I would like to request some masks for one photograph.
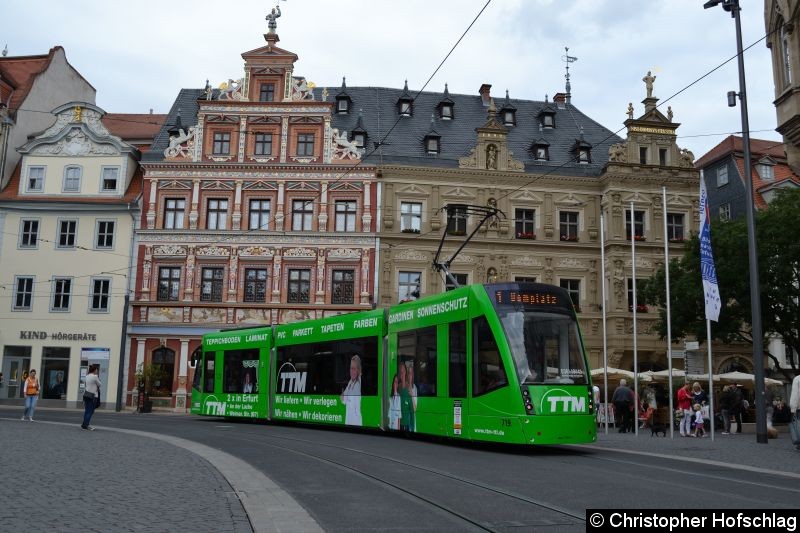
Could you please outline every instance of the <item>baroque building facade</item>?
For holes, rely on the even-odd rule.
[[[786,155],[789,164],[795,174],[800,174],[800,79],[800,37],[797,30],[798,20],[800,16],[800,3],[796,0],[764,0],[765,15],[766,45],[771,51],[775,94],[775,103],[778,124],[777,131],[783,136]]]
[[[297,55],[276,46],[279,39],[272,26],[265,36],[266,46],[243,53],[244,75],[215,89],[182,90],[166,124],[155,140],[153,150],[144,161],[144,205],[138,238],[137,280],[130,333],[129,390],[132,403],[137,397],[135,374],[141,364],[157,364],[167,371],[151,397],[155,406],[186,410],[192,361],[191,356],[206,332],[227,328],[291,322],[373,308],[378,188],[373,167],[359,164],[362,151],[331,126],[334,103],[317,99],[305,78],[293,75]]]
[[[139,213],[138,199],[141,193],[140,151],[109,131],[103,122],[105,112],[88,102],[71,102],[54,109],[55,123],[17,149],[21,157],[6,187],[0,193],[0,284],[5,290],[5,304],[0,307],[0,363],[5,379],[1,400],[22,401],[22,380],[30,369],[39,369],[43,405],[82,405],[83,379],[90,363],[99,363],[103,402],[113,405],[117,399],[120,371],[125,349],[124,317],[128,311],[126,294],[132,286],[134,229]],[[140,137],[140,128],[126,128]]]

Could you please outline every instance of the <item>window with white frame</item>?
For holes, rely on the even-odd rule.
[[[560,221],[560,239],[563,241],[578,241],[579,217],[579,212],[561,211],[559,215]]]
[[[535,276],[515,276],[514,281],[518,283],[535,283],[537,279]]]
[[[115,221],[97,221],[97,229],[95,245],[97,249],[109,249],[114,247]]]
[[[164,229],[183,229],[184,225],[185,199],[181,198],[165,198],[164,215]]]
[[[758,164],[757,169],[758,173],[761,179],[765,181],[774,181],[774,167],[770,164]]]
[[[178,301],[179,297],[180,282],[181,276],[181,267],[160,267],[158,280],[157,301]]]
[[[218,230],[222,230],[227,229],[228,199],[209,199],[207,205],[207,218],[206,225],[207,229]]]
[[[449,235],[465,235],[467,231],[468,214],[466,206],[459,205],[455,206],[450,206],[448,209],[448,225],[447,230]]]
[[[641,279],[637,279],[636,284],[636,312],[647,312],[648,308],[644,299],[642,287],[646,280]],[[629,278],[627,280],[627,300],[629,311],[633,312],[633,280]]]
[[[249,202],[249,230],[267,230],[269,223],[271,211],[271,201],[268,199],[251,199]]]
[[[81,185],[82,169],[78,166],[67,166],[64,171],[63,190],[65,192],[79,192]]]
[[[21,222],[21,226],[19,246],[21,248],[37,248],[38,246],[39,229],[40,225],[38,219],[23,219]]]
[[[57,248],[74,248],[76,242],[77,220],[59,220],[59,224],[57,244]]]
[[[247,268],[245,272],[244,301],[252,303],[257,302],[265,302],[266,300],[268,273],[267,269],[261,268]]]
[[[668,240],[673,241],[684,241],[684,215],[677,213],[667,213],[667,226]]]
[[[421,228],[422,203],[416,202],[401,202],[401,231],[404,232],[419,233]]]
[[[51,306],[51,311],[69,311],[70,306],[72,283],[72,278],[65,277],[63,278],[58,277],[53,279],[53,290]]]
[[[535,228],[535,209],[515,209],[515,233],[517,239],[536,239]]]
[[[645,211],[634,210],[633,215],[633,235],[636,240],[642,240],[644,237],[645,228],[644,219]],[[631,212],[628,208],[625,212],[626,216],[626,239],[631,240]]]
[[[27,190],[29,192],[42,192],[45,173],[45,167],[41,166],[28,167]]]
[[[213,134],[213,138],[212,155],[229,155],[230,151],[231,134],[228,132],[216,132]]]
[[[267,155],[267,156],[272,154],[272,133],[256,133],[254,149],[255,149],[255,155]]]
[[[119,174],[120,171],[119,167],[103,167],[102,171],[101,186],[101,190],[104,192],[116,192],[118,188]]]
[[[313,200],[309,199],[303,199],[299,200],[293,200],[292,205],[292,230],[297,231],[311,231],[314,207],[313,206]]]
[[[421,285],[421,277],[422,273],[418,271],[400,271],[398,278],[398,301],[400,302],[418,299],[420,297]]]
[[[720,187],[725,185],[729,183],[728,176],[728,170],[727,165],[723,165],[717,169],[717,186]]]
[[[314,156],[314,151],[315,135],[312,133],[302,133],[297,135],[297,156]]]
[[[356,231],[356,219],[357,201],[335,201],[335,232],[352,232]]]
[[[730,203],[724,203],[719,206],[719,219],[725,221],[730,220],[731,216],[731,208]]]
[[[576,312],[580,311],[580,279],[560,279],[560,287],[566,290],[572,302]]]
[[[201,288],[200,301],[222,302],[222,298],[224,282],[224,268],[220,267],[202,268]]]
[[[13,305],[12,309],[16,311],[28,311],[32,309],[32,303],[34,280],[33,276],[17,276],[15,279],[13,301]]]
[[[107,278],[92,278],[91,283],[90,306],[90,312],[108,312],[109,308],[110,290],[111,280]]]

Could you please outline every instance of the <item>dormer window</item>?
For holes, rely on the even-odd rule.
[[[500,110],[499,115],[504,125],[510,127],[516,126],[516,109],[511,103],[509,96],[508,90],[506,90],[506,96],[502,106]]]
[[[440,118],[443,120],[452,120],[454,117],[454,113],[453,109],[454,107],[452,103],[441,103],[440,106]]]
[[[275,91],[275,83],[263,83],[260,85],[259,96],[259,102],[270,102],[274,101]]]
[[[774,168],[775,162],[772,158],[768,157],[764,157],[757,163],[756,168],[759,176],[762,180],[767,181],[774,181],[775,177],[774,174]]]
[[[578,151],[578,162],[582,164],[589,164],[591,161],[591,154],[589,148],[580,148]]]
[[[101,188],[103,192],[116,192],[118,187],[119,171],[120,171],[119,167],[103,167],[102,172],[102,179]]]
[[[342,85],[340,91],[336,94],[335,98],[336,102],[336,110],[337,114],[348,114],[351,106],[352,100],[346,90],[345,78],[343,77]]]
[[[403,91],[401,95],[398,99],[397,104],[398,114],[402,117],[409,117],[413,115],[413,99],[410,94],[408,90],[407,80],[406,80]]]
[[[544,129],[551,129],[555,127],[554,115],[549,113],[541,115],[541,123]]]
[[[440,137],[435,135],[427,135],[425,138],[425,145],[426,153],[432,155],[438,155],[440,152]]]
[[[366,144],[366,133],[362,132],[354,132],[352,136],[352,141],[356,146],[360,148],[364,148]]]
[[[530,150],[534,160],[540,161],[544,161],[549,160],[549,143],[543,139],[539,139],[532,144]]]

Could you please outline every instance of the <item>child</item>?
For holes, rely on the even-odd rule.
[[[701,404],[695,403],[693,407],[695,412],[694,421],[694,432],[693,437],[705,437],[704,422]]]

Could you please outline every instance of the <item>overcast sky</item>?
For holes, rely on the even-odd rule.
[[[571,65],[572,101],[580,110],[614,132],[623,126],[628,102],[634,102],[636,117],[642,113],[645,88],[642,78],[649,69],[657,76],[654,91],[664,113],[669,104],[680,127],[678,145],[691,149],[698,158],[728,135],[741,130],[740,108],[727,108],[726,91],[739,89],[735,59],[671,100],[664,101],[735,54],[735,22],[720,6],[704,11],[702,0],[493,0],[425,90],[441,91],[447,81],[451,93],[476,94],[482,82],[492,84],[492,96],[503,97],[507,88],[512,98],[540,100],[564,89],[564,46],[579,60]],[[176,1],[0,0],[4,17],[0,46],[7,44],[10,55],[44,54],[54,45],[64,46],[68,60],[97,90],[97,104],[108,112],[167,113],[180,88],[203,88],[207,77],[215,87],[225,80],[243,76],[241,53],[264,46],[265,16],[276,2],[236,1]],[[278,20],[279,46],[299,55],[294,72],[321,86],[339,86],[344,75],[349,86],[401,87],[407,77],[411,91],[420,89],[487,0],[280,0],[282,15]],[[745,53],[751,137],[778,141],[770,53],[763,40]],[[744,47],[764,37],[764,0],[741,0]]]

